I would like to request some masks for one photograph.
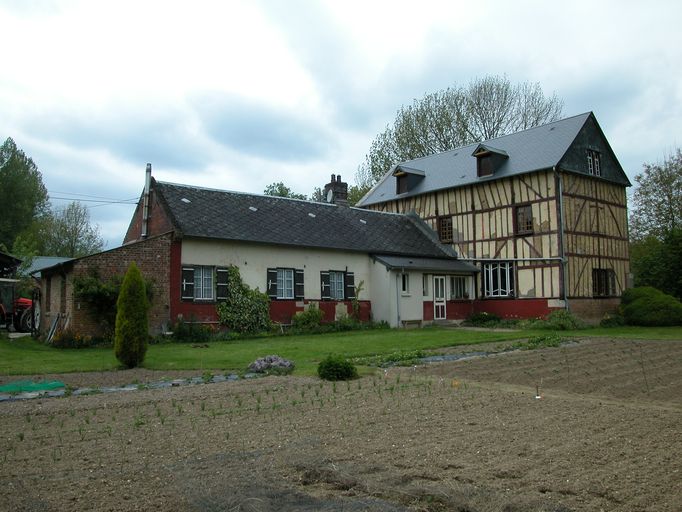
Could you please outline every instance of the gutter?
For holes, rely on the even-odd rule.
[[[564,230],[563,205],[563,181],[561,175],[557,170],[555,165],[552,170],[557,178],[558,184],[558,189],[557,191],[559,207],[558,217],[560,237],[559,241],[560,246],[562,277],[562,294],[565,305],[565,309],[570,312],[570,308],[567,296],[567,275],[568,271],[567,267],[567,263],[565,255],[565,235]]]

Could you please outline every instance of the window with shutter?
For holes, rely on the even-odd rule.
[[[181,294],[181,300],[194,300],[194,267],[182,267]]]
[[[304,300],[304,271],[300,269],[296,269],[294,272],[294,295],[297,300]]]
[[[327,271],[320,272],[321,290],[321,300],[331,300],[330,283],[330,273],[331,272]]]
[[[344,272],[336,271],[329,271],[330,292],[330,296],[332,300],[344,300],[345,289],[344,276]]]
[[[216,268],[216,300],[221,301],[227,300],[228,296],[228,275],[229,277],[228,269],[222,268]]]
[[[345,272],[345,300],[353,300],[356,298],[355,291],[356,293],[354,282],[354,272]]]
[[[278,281],[278,269],[273,269],[271,268],[267,270],[267,293],[270,299],[277,299],[278,295],[277,291],[278,289],[277,285]]]

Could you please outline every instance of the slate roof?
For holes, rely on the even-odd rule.
[[[397,256],[377,255],[374,259],[390,269],[404,269],[425,270],[437,272],[462,272],[469,273],[482,271],[478,267],[470,263],[458,260],[446,260],[429,258]]]
[[[351,207],[284,198],[211,189],[154,181],[152,186],[164,204],[175,227],[185,236],[292,246],[342,250],[372,254],[386,254],[440,258],[452,258],[456,254],[450,247],[440,243],[435,233],[413,213],[406,215],[376,212]]]
[[[557,166],[592,113],[589,112],[486,141],[473,143],[456,149],[400,163],[384,175],[381,181],[362,198],[357,206],[365,206],[400,198],[409,197],[447,188],[452,188],[551,168]],[[510,156],[495,171],[494,175],[487,177],[477,177],[476,158],[471,155],[481,146],[501,154]],[[415,170],[423,172],[424,178],[415,183],[409,192],[398,195],[392,175],[394,170],[404,167],[407,173],[415,174]],[[625,184],[630,183],[625,176]]]

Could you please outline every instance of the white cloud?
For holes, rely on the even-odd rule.
[[[362,1],[217,2],[142,1],[96,2],[84,1],[0,2],[0,47],[6,49],[0,69],[0,139],[10,135],[38,163],[49,190],[124,198],[134,197],[141,191],[145,162],[152,161],[158,179],[260,193],[269,182],[282,181],[301,194],[325,183],[333,171],[351,180],[375,135],[393,120],[397,108],[424,94],[486,74],[507,74],[512,81],[539,81],[547,93],[555,92],[566,101],[565,115],[593,110],[631,178],[644,162],[660,159],[678,144],[682,100],[682,39],[677,26],[682,7],[678,2],[577,2],[557,4],[529,0],[516,2]],[[120,242],[133,208],[104,206],[90,209],[111,246]]]

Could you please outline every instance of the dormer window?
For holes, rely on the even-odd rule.
[[[404,193],[408,191],[408,175],[403,173],[402,175],[396,175],[396,194],[400,194]]]
[[[593,150],[588,150],[587,152],[588,174],[595,176],[601,176],[601,169],[600,152]]]
[[[409,192],[417,186],[425,176],[424,171],[416,169],[405,167],[398,165],[395,168],[392,174],[396,179],[396,193],[397,195]]]
[[[479,144],[471,155],[477,158],[477,177],[485,177],[492,176],[499,168],[503,166],[505,162],[508,158],[508,154],[503,150],[490,147],[483,144]]]
[[[477,155],[477,175],[480,177],[489,176],[494,173],[492,158],[490,153],[482,155]]]

